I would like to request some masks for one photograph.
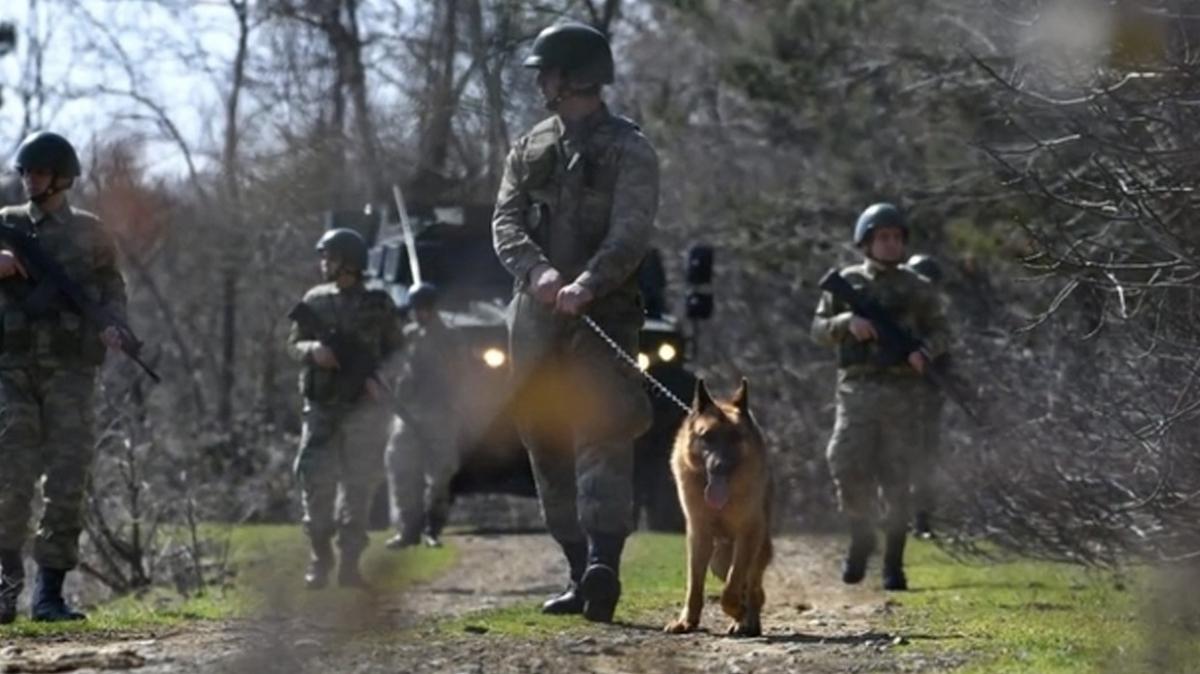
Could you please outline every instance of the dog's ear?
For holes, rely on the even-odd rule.
[[[748,380],[743,377],[738,388],[735,392],[731,401],[742,414],[747,412],[749,407],[748,398]]]
[[[703,379],[697,378],[696,385],[692,405],[692,412],[700,413],[715,406],[715,404],[707,389]]]

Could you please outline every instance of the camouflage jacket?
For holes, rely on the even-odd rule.
[[[516,142],[508,157],[493,217],[493,242],[500,261],[514,277],[517,292],[528,286],[530,271],[540,264],[553,265],[568,282],[575,281],[590,289],[596,298],[590,314],[626,314],[635,309],[640,322],[641,301],[636,281],[636,269],[647,251],[658,204],[658,160],[654,149],[635,124],[602,108],[587,118],[568,127],[557,115],[543,121]]]
[[[882,265],[871,260],[862,263],[844,268],[840,273],[852,286],[884,307],[898,324],[923,342],[922,348],[931,362],[944,355],[950,339],[941,299],[933,285],[907,267]],[[812,336],[819,344],[836,347],[838,354],[838,366],[843,378],[888,371],[903,375],[917,375],[905,362],[885,368],[878,363],[879,346],[876,341],[858,342],[848,330],[852,312],[829,293],[824,293],[818,305],[812,327]]]
[[[101,326],[93,325],[72,308],[62,295],[34,309],[23,302],[34,286],[28,281],[17,276],[0,281],[0,315],[3,321],[3,329],[0,335],[0,368],[96,366],[103,362],[106,350],[99,337]],[[35,235],[44,251],[61,265],[68,276],[82,287],[86,294],[112,313],[124,319],[126,312],[125,283],[119,271],[117,248],[111,235],[96,215],[65,205],[50,214],[31,203],[0,209],[0,226],[13,227]]]
[[[458,335],[441,322],[426,326],[415,322],[405,326],[403,354],[397,366],[396,390],[402,405],[420,415],[455,414],[461,405],[461,394],[467,375],[467,352]]]
[[[352,337],[362,349],[366,350],[366,357],[379,362],[382,369],[386,360],[401,346],[403,338],[400,318],[389,295],[382,290],[368,290],[361,283],[341,290],[335,283],[325,283],[314,287],[305,294],[303,301],[315,311],[323,324]],[[357,402],[362,393],[361,389],[349,385],[341,371],[316,367],[311,355],[321,343],[316,335],[306,333],[293,323],[288,339],[288,354],[303,365],[300,381],[301,393],[310,401],[318,403],[345,404]]]

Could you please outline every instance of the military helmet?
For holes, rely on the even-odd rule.
[[[426,282],[414,284],[408,289],[408,303],[410,307],[424,309],[433,308],[438,300],[439,293],[437,288],[433,284]]]
[[[17,150],[12,162],[13,169],[19,172],[36,170],[50,172],[57,177],[76,178],[81,175],[81,163],[73,146],[65,137],[52,132],[40,131],[31,134],[22,141]]]
[[[876,203],[864,210],[855,224],[853,242],[858,246],[862,246],[875,229],[885,227],[897,227],[902,229],[907,237],[908,231],[908,226],[903,215],[897,207],[889,203]]]
[[[910,257],[908,261],[907,266],[922,276],[934,283],[940,282],[943,278],[943,274],[941,266],[932,256],[919,254]]]
[[[610,84],[614,81],[614,61],[609,41],[601,31],[580,22],[567,22],[550,26],[542,30],[535,39],[530,53],[523,62],[524,67],[536,69],[560,68],[569,82],[576,87],[586,87]]]
[[[325,232],[314,247],[317,252],[327,252],[338,257],[343,264],[353,267],[361,271],[366,269],[368,254],[366,242],[358,232],[347,228],[335,228]]]

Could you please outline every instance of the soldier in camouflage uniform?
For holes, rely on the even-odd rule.
[[[864,262],[842,269],[840,273],[854,288],[879,302],[898,323],[923,342],[921,348],[907,355],[907,362],[880,363],[879,333],[869,320],[857,315],[827,292],[821,298],[811,330],[815,341],[837,349],[838,370],[836,423],[827,449],[827,460],[838,490],[841,508],[850,521],[851,541],[843,569],[843,581],[852,584],[861,581],[875,544],[876,493],[881,493],[885,509],[884,528],[886,539],[882,582],[885,590],[907,590],[903,561],[909,510],[909,463],[921,444],[920,406],[926,384],[920,377],[931,361],[942,355],[948,338],[939,297],[929,283],[903,264],[909,229],[900,212],[891,204],[876,204],[865,210],[856,223],[853,242],[864,251]]]
[[[448,517],[450,502],[450,481],[459,466],[459,422],[467,353],[454,331],[448,330],[437,310],[437,289],[427,282],[413,286],[408,296],[414,321],[404,329],[404,353],[400,360],[396,389],[403,416],[391,438],[386,455],[393,522],[399,533],[387,542],[388,548],[397,549],[417,544],[423,538],[428,547],[440,547],[439,537]]]
[[[41,481],[45,506],[33,545],[33,557],[38,567],[31,617],[39,621],[79,620],[86,616],[71,609],[62,598],[62,587],[67,572],[78,565],[78,539],[82,529],[82,505],[94,457],[93,398],[97,372],[107,348],[120,349],[121,335],[114,327],[92,325],[59,297],[41,295],[32,288],[20,260],[7,250],[0,250],[0,310],[4,326],[0,341],[0,623],[13,622],[24,579],[22,549],[26,540],[36,482]],[[113,239],[96,216],[69,206],[66,193],[80,174],[80,162],[70,142],[56,134],[41,131],[26,138],[13,161],[29,200],[23,205],[0,209],[0,225],[37,234],[37,241],[94,300],[124,320],[126,297]]]
[[[337,579],[340,586],[364,586],[357,563],[368,542],[367,519],[370,497],[378,481],[391,417],[389,394],[376,377],[354,382],[339,370],[339,363],[332,349],[315,334],[310,334],[294,323],[288,339],[288,355],[302,364],[301,387],[304,398],[304,428],[294,470],[301,489],[304,529],[310,541],[311,555],[304,582],[311,590],[325,587],[334,564],[332,540],[336,533],[340,556]],[[302,301],[316,312],[324,325],[354,338],[356,346],[381,363],[400,346],[402,338],[399,317],[389,296],[383,291],[365,289],[361,277],[367,261],[367,246],[359,234],[349,229],[333,229],[323,235],[315,248],[321,255],[321,269],[326,282],[309,290]]]
[[[610,113],[600,97],[601,86],[613,82],[613,57],[605,35],[587,26],[573,23],[553,26],[540,32],[524,65],[538,70],[538,82],[549,109],[555,113],[518,140],[508,157],[493,219],[494,245],[500,260],[516,280],[510,315],[510,354],[518,389],[517,427],[530,454],[547,529],[564,550],[571,580],[566,592],[542,605],[547,614],[580,614],[591,621],[610,622],[620,595],[619,562],[625,539],[633,527],[633,441],[651,425],[651,404],[634,371],[619,364],[611,350],[578,317],[586,312],[628,353],[635,353],[644,311],[635,273],[647,250],[658,202],[658,164],[655,151],[633,122]]]
[[[946,399],[945,393],[934,385],[925,385],[922,390],[921,410],[920,414],[921,432],[920,451],[916,453],[910,469],[911,496],[913,511],[913,531],[919,538],[929,539],[934,537],[931,520],[936,498],[933,482],[935,467],[941,455],[941,432],[942,414]],[[935,286],[943,280],[940,266],[932,257],[925,255],[914,255],[909,259],[907,266]],[[945,354],[929,365],[947,377],[951,376],[949,354]]]

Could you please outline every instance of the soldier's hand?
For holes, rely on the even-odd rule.
[[[559,290],[556,300],[555,307],[558,312],[574,316],[581,315],[593,298],[593,293],[585,286],[576,283],[572,283]]]
[[[559,272],[550,265],[540,265],[530,271],[531,290],[534,297],[540,302],[549,306],[555,305],[558,294],[563,287],[563,279]]]
[[[107,326],[100,334],[101,341],[105,344],[108,349],[114,351],[120,351],[123,345],[123,339],[120,331],[115,326]]]
[[[928,364],[927,358],[923,352],[918,350],[909,354],[908,359],[909,365],[920,374],[924,375],[926,369]]]
[[[0,251],[0,278],[6,278],[14,275],[18,275],[24,278],[29,276],[17,257],[10,251]]]
[[[333,351],[328,347],[322,344],[312,351],[312,359],[317,366],[324,369],[338,369],[340,365]]]
[[[878,335],[873,325],[869,320],[856,316],[852,316],[849,325],[849,330],[856,340],[863,342],[878,339]]]

